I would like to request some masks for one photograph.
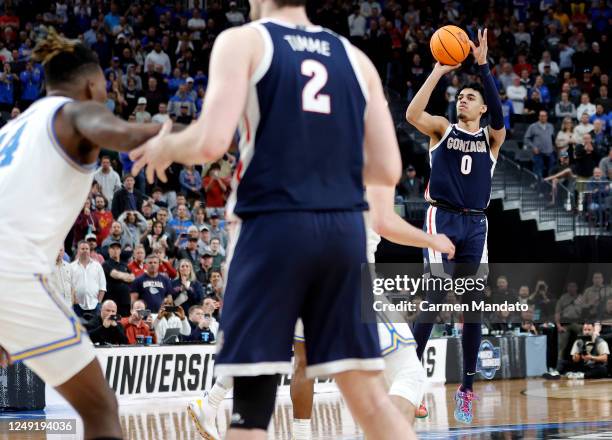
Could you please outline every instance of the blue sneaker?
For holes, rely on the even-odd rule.
[[[468,424],[472,422],[473,418],[473,414],[472,401],[478,398],[476,396],[471,390],[461,391],[461,385],[457,391],[455,395],[456,409],[455,407],[454,415],[455,419],[459,422]]]

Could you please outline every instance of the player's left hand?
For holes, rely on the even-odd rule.
[[[470,40],[468,40],[471,47],[473,55],[479,65],[483,65],[488,63],[487,58],[487,52],[488,48],[487,39],[487,30],[485,27],[484,31],[478,30],[478,43],[479,43],[478,47]]]
[[[5,368],[12,364],[12,362],[8,353],[4,348],[0,346],[0,367]]]
[[[165,171],[172,163],[172,148],[167,143],[167,137],[172,129],[172,120],[168,119],[162,126],[158,134],[139,147],[131,151],[129,155],[130,159],[134,162],[132,169],[132,175],[137,176],[141,170],[146,167],[146,175],[148,183],[153,184],[156,175],[163,183],[167,182]]]

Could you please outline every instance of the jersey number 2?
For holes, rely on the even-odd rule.
[[[461,166],[460,166],[462,174],[466,175],[470,174],[472,165],[472,157],[469,155],[464,155],[461,160]]]
[[[321,63],[315,60],[307,59],[302,62],[301,67],[301,74],[310,78],[304,87],[302,93],[302,107],[304,111],[327,114],[331,114],[331,101],[329,95],[319,93],[328,81],[328,73],[326,67]]]
[[[25,128],[25,122],[15,133],[8,142],[4,145],[4,139],[7,134],[0,135],[0,168],[10,165],[13,159],[13,156],[19,145],[19,140],[22,133]]]

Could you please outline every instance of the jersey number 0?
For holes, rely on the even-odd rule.
[[[331,101],[329,95],[319,93],[328,81],[328,73],[326,67],[321,63],[312,59],[305,59],[301,65],[301,74],[310,78],[304,87],[302,93],[302,107],[304,111],[318,113],[327,114],[331,114]]]

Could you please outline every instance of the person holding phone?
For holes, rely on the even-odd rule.
[[[128,343],[123,326],[118,322],[119,318],[117,314],[117,306],[115,302],[111,300],[107,300],[102,303],[98,324],[100,324],[89,333],[91,339],[94,344],[105,344],[122,345]]]
[[[169,295],[164,298],[163,304],[160,308],[157,316],[153,323],[157,340],[161,343],[163,343],[166,331],[171,328],[176,328],[180,329],[180,334],[185,337],[189,337],[191,334],[191,328],[182,307],[174,305],[174,301],[171,295]]]
[[[147,309],[145,302],[141,300],[138,300],[133,303],[129,316],[121,319],[121,324],[124,328],[128,344],[133,345],[137,343],[137,336],[152,336],[153,342],[156,343],[156,336],[154,331],[152,331],[153,321],[151,310]]]
[[[206,313],[203,306],[196,306],[191,307],[189,310],[189,319],[192,325],[192,332],[188,339],[190,341],[204,343],[214,343],[216,338],[212,328],[213,320],[211,313]]]

